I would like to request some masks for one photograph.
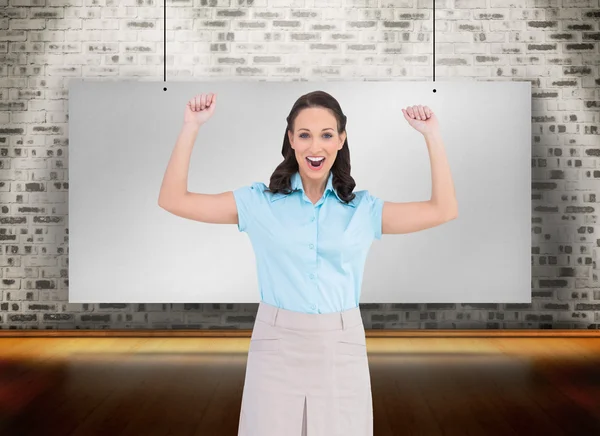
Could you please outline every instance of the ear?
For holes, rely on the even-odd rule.
[[[293,150],[293,137],[290,131],[288,129],[287,131],[288,139]]]
[[[345,130],[340,136],[341,139],[341,143],[338,149],[339,150],[341,150],[342,149],[347,136]]]

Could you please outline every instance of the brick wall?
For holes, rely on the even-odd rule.
[[[211,328],[252,328],[257,304],[68,304],[68,219],[68,144],[67,83],[73,77],[163,81],[163,2],[159,0],[0,0],[0,329]],[[600,9],[598,0],[441,0],[436,2],[436,79],[441,80],[527,80],[532,82],[532,252],[532,304],[370,304],[361,306],[366,328],[511,328],[600,328],[600,291],[596,259],[600,249],[596,191],[600,186],[600,139],[598,130],[600,111]],[[357,80],[426,80],[432,77],[432,1],[416,0],[238,0],[168,0],[168,80],[290,80]]]

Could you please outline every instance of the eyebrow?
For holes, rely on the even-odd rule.
[[[332,128],[326,128],[322,129],[322,131],[329,130],[335,130]],[[303,128],[298,129],[301,130],[305,130],[309,131],[309,129]]]

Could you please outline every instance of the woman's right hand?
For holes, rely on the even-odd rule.
[[[206,122],[213,115],[216,103],[216,94],[199,94],[189,100],[186,106],[184,117],[184,123],[191,123],[200,126]]]

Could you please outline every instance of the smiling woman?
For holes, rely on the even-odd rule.
[[[271,176],[268,191],[274,193],[289,193],[291,188],[291,178],[298,171],[305,193],[309,198],[318,199],[323,195],[331,171],[333,187],[343,201],[350,202],[355,196],[353,190],[356,184],[350,173],[350,155],[346,132],[346,117],[336,99],[324,91],[314,91],[300,97],[294,104],[287,118],[287,123],[281,152],[284,159],[276,168]]]
[[[255,253],[261,297],[249,352],[241,407],[238,436],[324,435],[373,436],[373,412],[365,337],[359,302],[365,260],[371,243],[381,235],[383,201],[364,190],[354,193],[355,182],[350,173],[350,158],[345,128],[346,118],[336,100],[325,92],[317,91],[301,96],[295,103],[288,117],[282,150],[284,159],[271,176],[269,187],[259,182],[234,190],[240,230],[248,233]]]
[[[187,193],[165,204],[174,213],[207,222],[238,223],[238,230],[248,234],[255,254],[260,293],[260,301],[249,350],[237,436],[272,436],[304,434],[321,435],[373,436],[373,413],[365,334],[359,304],[365,263],[371,243],[386,233],[398,233],[439,224],[448,216],[439,213],[442,204],[451,210],[452,198],[442,203],[439,189],[431,202],[402,204],[386,202],[364,190],[353,192],[356,185],[350,173],[350,157],[346,132],[346,118],[336,100],[325,92],[317,91],[299,97],[289,114],[282,149],[283,161],[272,174],[269,187],[259,181],[216,196]],[[203,95],[191,102],[186,113],[193,125],[181,132],[180,142],[192,143],[198,130],[192,123],[203,124],[214,109],[214,100]],[[414,127],[431,134],[427,142],[435,152],[437,170],[444,167],[439,151],[441,144],[433,135],[433,122],[423,113],[415,114],[412,110],[407,116]],[[166,193],[185,183],[178,168],[189,167],[189,153],[174,153],[172,160],[177,164],[165,179]]]

